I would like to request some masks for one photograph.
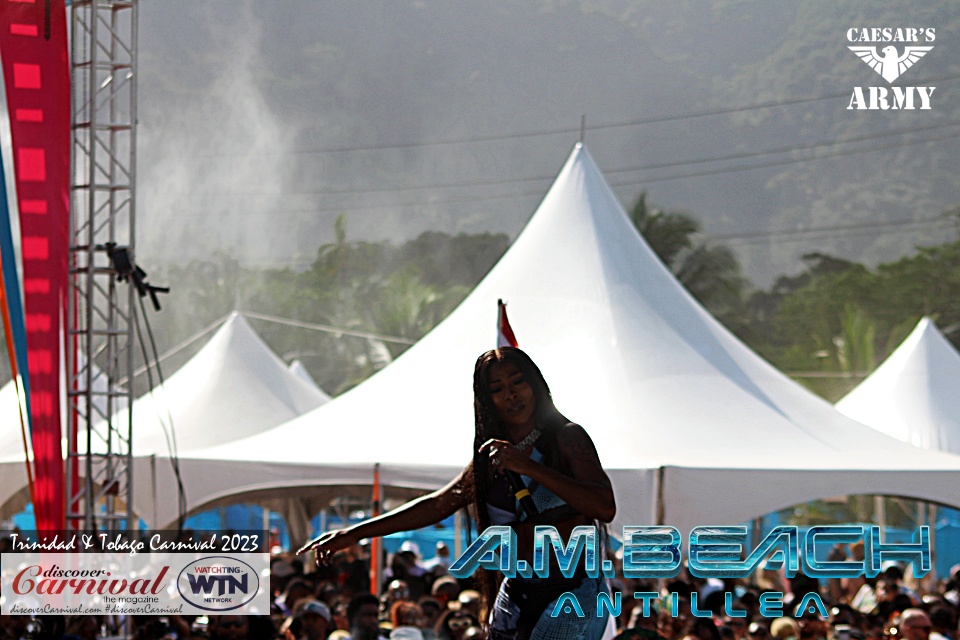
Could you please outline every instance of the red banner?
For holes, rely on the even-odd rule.
[[[64,527],[64,465],[61,447],[60,400],[61,335],[68,271],[71,95],[65,0],[0,0],[0,48],[12,138],[13,156],[22,245],[24,291],[35,476],[34,504],[38,530],[58,530]]]

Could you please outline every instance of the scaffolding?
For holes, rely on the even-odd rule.
[[[137,528],[133,513],[132,414],[121,410],[131,405],[134,356],[134,332],[137,320],[136,295],[130,272],[134,263],[136,159],[137,79],[137,0],[74,0],[68,5],[71,16],[72,134],[70,261],[70,284],[67,303],[67,394],[68,398],[67,527],[72,530],[130,531]],[[118,424],[118,414],[126,417]]]

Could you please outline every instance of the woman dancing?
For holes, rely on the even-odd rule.
[[[449,485],[397,509],[348,528],[325,533],[304,546],[299,552],[315,549],[318,563],[327,562],[337,550],[353,545],[361,539],[421,528],[439,522],[472,503],[480,531],[491,525],[509,525],[517,534],[518,558],[532,562],[535,525],[551,524],[566,540],[575,526],[610,522],[617,511],[611,484],[601,465],[593,443],[582,427],[567,420],[556,408],[540,370],[521,349],[506,347],[486,352],[477,359],[474,375],[475,434],[473,460]],[[481,588],[489,609],[489,637],[498,640],[599,640],[606,626],[606,617],[596,617],[596,595],[605,588],[602,578],[589,578],[581,563],[572,577],[566,578],[557,571],[555,561],[549,578],[507,578],[497,587],[489,575],[480,574]],[[575,593],[585,616],[568,615],[550,617],[557,599],[563,592]],[[522,481],[531,495],[521,503],[514,497]]]

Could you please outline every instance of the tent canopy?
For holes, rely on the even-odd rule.
[[[899,493],[952,504],[960,503],[960,458],[914,448],[851,420],[765,362],[704,310],[667,270],[634,228],[585,147],[578,144],[528,225],[489,274],[448,318],[386,368],[335,400],[274,429],[222,446],[192,453],[181,465],[192,506],[268,489],[368,484],[373,463],[380,463],[385,485],[433,489],[447,481],[470,459],[472,444],[472,373],[476,356],[495,345],[497,298],[505,299],[519,343],[541,367],[560,411],[586,428],[615,484],[619,524],[641,524],[659,521],[685,529],[698,524],[729,524],[817,497],[854,493]],[[172,500],[159,504],[160,523],[170,520]],[[147,497],[152,479],[137,483]]]
[[[179,453],[243,438],[267,430],[328,402],[330,397],[289,368],[252,329],[241,314],[234,312],[203,347],[185,364],[166,380],[163,386],[155,388],[134,402],[134,455],[164,454],[168,453],[166,432],[172,422]],[[128,414],[119,412],[116,419],[122,424]]]
[[[930,318],[923,318],[899,347],[870,375],[836,404],[836,408],[844,414],[891,436],[919,447],[960,454],[960,354],[938,329]]]
[[[329,397],[314,384],[306,381],[288,367],[259,337],[240,314],[234,312],[204,346],[185,364],[166,380],[165,384],[134,401],[133,447],[136,455],[164,454],[168,453],[167,434],[172,423],[180,453],[251,435],[273,427],[329,401]],[[22,489],[27,484],[21,450],[15,394],[11,384],[0,392],[0,409],[4,410],[2,442],[17,442],[17,448],[4,451],[5,459],[19,461],[0,468],[0,515],[21,509],[28,497]],[[130,414],[122,409],[114,416],[115,424],[124,424]],[[95,384],[101,378],[95,372]]]

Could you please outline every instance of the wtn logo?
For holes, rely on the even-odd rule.
[[[936,36],[934,28],[852,28],[847,31],[847,39],[851,42],[873,42],[873,45],[856,45],[847,47],[885,80],[891,84],[934,48],[932,45],[926,46],[907,45],[900,54],[893,42],[933,42]],[[931,95],[937,87],[855,87],[847,109],[880,110],[930,110]],[[886,43],[878,52],[878,44]]]
[[[248,578],[248,574],[243,574],[239,579],[233,575],[196,575],[188,574],[187,576],[191,590],[194,595],[200,595],[198,594],[221,596],[228,594],[233,595],[239,592],[245,595],[249,592]]]
[[[194,560],[186,565],[179,573],[176,584],[179,594],[191,607],[203,611],[236,611],[244,607],[264,593],[257,569],[238,558],[227,556],[209,556]],[[262,570],[268,570],[266,564]]]

